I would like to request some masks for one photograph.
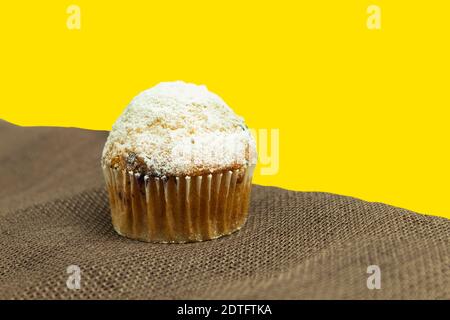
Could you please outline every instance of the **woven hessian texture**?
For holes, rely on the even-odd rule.
[[[450,299],[450,220],[422,215],[380,203],[371,203],[348,197],[324,193],[289,191],[271,187],[254,186],[249,219],[241,231],[217,240],[182,245],[152,244],[126,239],[116,234],[111,225],[108,201],[100,166],[100,154],[108,133],[68,128],[22,128],[0,121],[0,298],[9,299],[287,299]],[[78,265],[81,270],[81,290],[71,290],[66,287],[68,265]],[[369,265],[378,265],[381,270],[381,290],[368,290],[367,283]]]

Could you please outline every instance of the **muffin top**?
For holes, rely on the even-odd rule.
[[[144,91],[134,98],[113,126],[103,150],[102,164],[119,169],[124,169],[154,176],[180,176],[189,175],[194,176],[228,170],[232,170],[256,163],[256,153],[255,142],[243,119],[235,114],[227,104],[218,96],[203,86],[176,81],[161,83],[150,89]]]

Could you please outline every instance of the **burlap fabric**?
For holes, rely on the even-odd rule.
[[[348,197],[325,193],[288,191],[277,188],[254,186],[249,220],[240,232],[218,240],[181,245],[151,244],[126,239],[115,233],[110,222],[109,207],[99,160],[107,133],[77,129],[57,128],[22,128],[0,121],[0,298],[12,299],[80,299],[178,299],[319,299],[323,298],[386,299],[450,299],[450,220],[422,215],[379,203],[371,203]],[[378,265],[381,270],[381,290],[369,290],[366,286],[368,265]],[[81,270],[81,290],[71,290],[66,287],[68,265],[78,265]]]

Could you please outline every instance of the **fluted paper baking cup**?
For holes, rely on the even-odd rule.
[[[119,234],[131,238],[151,242],[167,242],[178,243],[208,240],[227,235],[241,228],[247,219],[251,188],[251,183],[254,166],[246,167],[241,169],[197,176],[167,177],[155,177],[124,170],[115,169],[108,166],[102,166],[109,195],[113,227]]]

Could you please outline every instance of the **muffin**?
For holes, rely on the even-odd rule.
[[[220,97],[201,86],[178,81],[161,83],[135,97],[114,124],[104,147],[101,161],[109,196],[113,226],[119,234],[130,238],[151,242],[178,243],[208,240],[227,235],[241,228],[247,219],[251,188],[251,181],[257,157],[254,139],[242,118],[236,115]]]

